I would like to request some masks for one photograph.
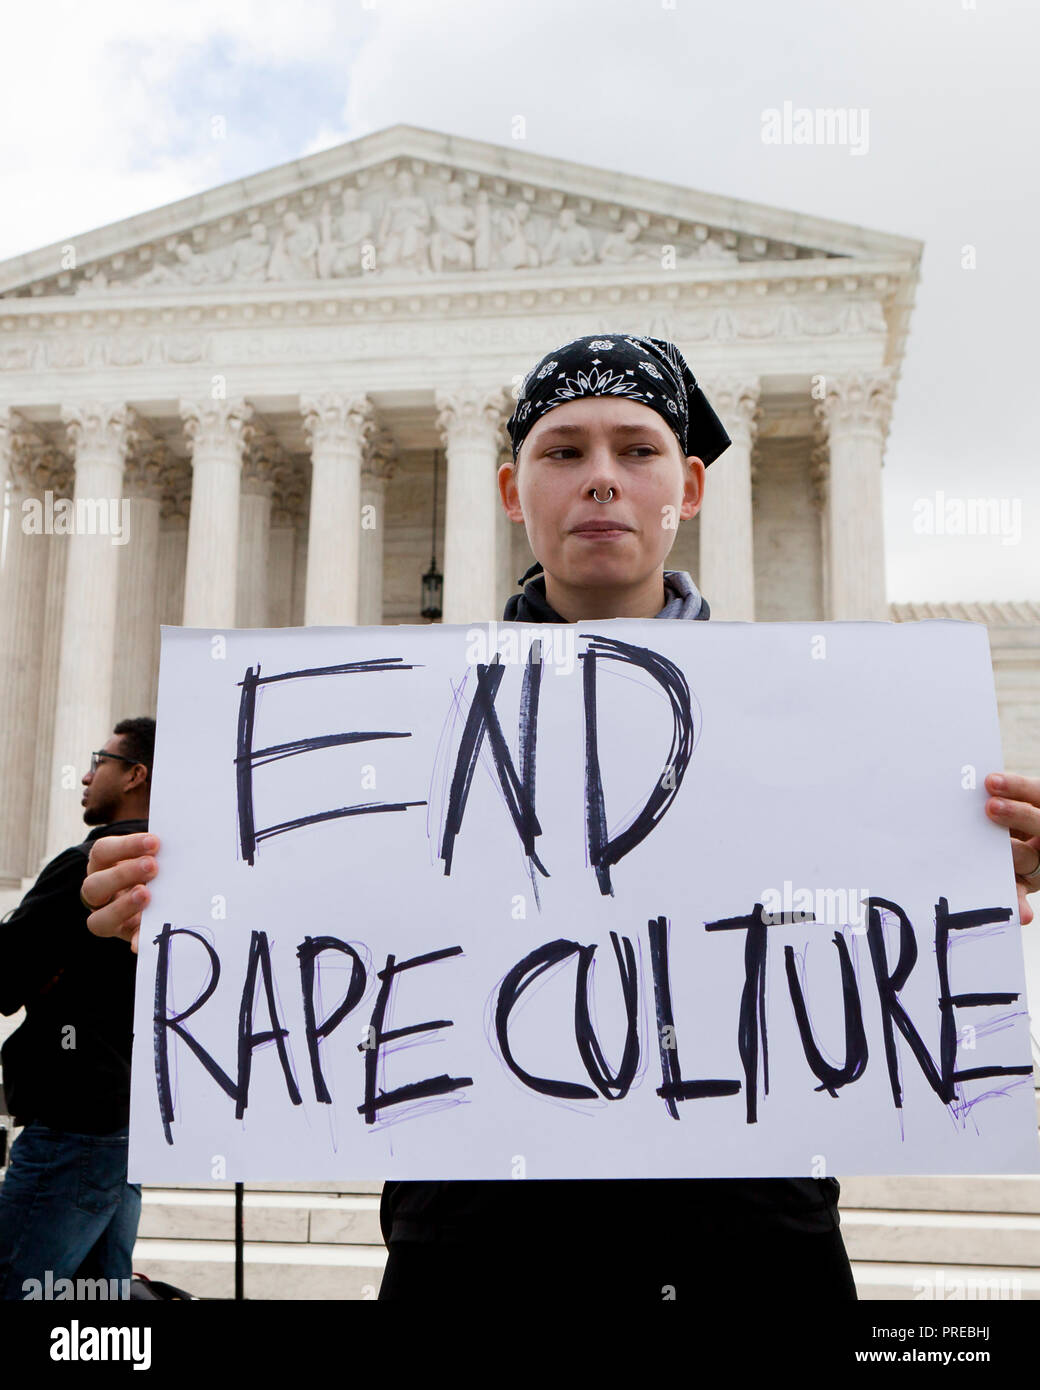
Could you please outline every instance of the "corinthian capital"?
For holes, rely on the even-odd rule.
[[[3,405],[0,409],[0,479],[6,478],[9,474],[12,459],[16,447],[15,440],[19,418],[18,413]]]
[[[466,442],[500,442],[501,431],[513,408],[514,403],[508,390],[502,386],[490,387],[464,386],[453,390],[437,390],[435,397],[438,427],[447,448]]]
[[[887,431],[894,393],[889,369],[882,368],[874,371],[857,371],[825,377],[825,396],[815,404],[815,413],[831,439],[836,432],[865,434],[881,440]]]
[[[362,450],[376,425],[375,413],[369,398],[365,394],[349,395],[333,392],[327,392],[316,396],[301,397],[301,410],[305,430],[311,443],[312,451],[329,448],[353,448]]]
[[[13,489],[19,493],[27,493],[45,485],[43,460],[46,448],[46,441],[43,435],[23,418],[18,412],[6,407],[0,410],[0,483],[9,478]]]
[[[124,404],[93,402],[82,405],[64,407],[61,413],[79,465],[85,457],[98,455],[123,459],[128,445],[132,420],[131,413]]]
[[[253,412],[252,407],[242,399],[226,400],[180,401],[180,413],[184,422],[184,430],[195,458],[201,452],[233,452],[236,458],[240,458],[242,449],[252,435],[251,419]]]
[[[275,468],[273,480],[272,511],[271,523],[273,527],[294,525],[298,517],[305,516],[306,481],[301,471],[288,462]]]
[[[271,430],[260,430],[250,442],[243,457],[242,488],[244,493],[270,496],[274,490],[276,471],[286,464],[286,456],[280,443]]]
[[[145,423],[135,412],[130,411],[127,452],[124,473],[124,488],[129,496],[162,500],[164,477],[169,461],[169,451],[164,441],[154,435]]]
[[[758,407],[761,386],[759,378],[754,376],[721,374],[700,380],[698,383],[735,445],[750,447],[757,431]]]
[[[810,454],[810,478],[813,501],[818,510],[824,510],[827,504],[829,481],[829,448],[826,442],[818,442],[812,448]]]
[[[173,527],[187,527],[189,518],[192,483],[192,474],[190,465],[171,456],[167,461],[162,473],[162,497],[160,515],[163,522]]]
[[[397,449],[391,432],[385,428],[381,428],[373,435],[365,454],[362,471],[363,475],[385,483],[392,479],[396,470],[397,458]]]

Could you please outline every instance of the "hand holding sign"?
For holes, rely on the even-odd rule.
[[[93,909],[87,919],[87,926],[95,935],[118,937],[129,942],[134,953],[138,952],[138,940],[142,913],[152,898],[146,885],[157,873],[155,858],[159,845],[158,838],[151,833],[142,832],[123,836],[104,836],[93,842],[88,862],[87,874],[81,889],[81,898],[85,905]]]
[[[1009,829],[1012,839],[1020,918],[1023,925],[1031,923],[1035,917],[1026,896],[1040,890],[1040,778],[1031,778],[1019,775],[994,773],[986,776],[985,785],[993,795],[986,805],[986,813],[996,823]]]
[[[155,841],[100,852],[87,883],[99,931],[133,934],[141,893],[152,900],[143,913],[132,1082],[131,1181],[207,1177],[217,1154],[232,1178],[508,1178],[521,1155],[527,1177],[665,1177],[1036,1171],[1038,1162],[1023,965],[1014,891],[1027,847],[998,833],[977,769],[1002,763],[986,630],[968,623],[713,624],[709,629],[625,619],[551,627],[321,629],[209,632],[164,628],[152,824],[163,834],[163,874],[155,881]],[[736,828],[747,822],[749,801],[767,832],[749,847]],[[1003,827],[1027,833],[1036,808],[1024,799]],[[1035,796],[1037,788],[1009,779],[1008,795]],[[915,833],[926,807],[930,838]]]

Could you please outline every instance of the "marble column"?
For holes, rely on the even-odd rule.
[[[36,717],[37,732],[33,786],[29,873],[34,876],[44,865],[50,798],[54,731],[61,652],[63,611],[68,554],[67,536],[50,534],[47,538],[46,586],[43,621],[43,647]],[[54,451],[48,483],[56,500],[73,498],[74,472],[71,458]]]
[[[825,396],[816,406],[817,415],[826,430],[828,451],[826,518],[828,557],[828,618],[835,620],[885,620],[889,617],[886,587],[882,490],[883,445],[891,410],[893,391],[889,369],[827,376]]]
[[[385,559],[384,550],[386,527],[386,489],[396,470],[396,449],[389,431],[382,430],[373,439],[364,457],[361,478],[361,529],[359,622],[363,625],[380,625],[383,621],[383,586]]]
[[[250,445],[243,462],[239,524],[239,543],[236,612],[236,626],[242,628],[264,628],[269,624],[269,568],[272,497],[274,482],[274,470],[279,460],[278,445],[266,438]]]
[[[496,596],[499,584],[498,549],[501,534],[495,511],[501,504],[496,475],[504,425],[514,405],[506,389],[466,386],[454,391],[436,391],[437,426],[445,444],[447,471],[445,515],[443,623],[452,624],[483,622],[500,617]]]
[[[305,626],[308,559],[309,519],[310,506],[309,497],[309,485],[305,483],[304,499],[296,516],[292,596],[291,607],[291,626]]]
[[[306,581],[305,625],[355,625],[359,622],[361,533],[361,463],[367,439],[375,427],[375,415],[367,396],[327,393],[320,396],[301,398],[301,409],[311,446],[311,479]]]
[[[137,430],[128,451],[123,483],[128,500],[128,540],[120,547],[119,564],[118,618],[113,679],[112,721],[145,715],[154,716],[153,690],[155,683],[160,599],[159,590],[159,538],[163,475],[167,460],[166,446],[143,429]]]
[[[234,627],[237,591],[238,541],[242,455],[251,433],[252,407],[242,401],[181,402],[181,411],[192,452],[192,503],[189,521],[183,622],[185,626],[217,629]]]
[[[181,626],[183,621],[185,582],[192,477],[190,467],[186,462],[171,459],[164,470],[158,545],[158,628],[155,635],[153,653],[154,678],[151,695],[153,708],[157,702],[158,675],[161,652],[161,626]]]
[[[717,377],[700,384],[731,438],[731,446],[705,470],[705,497],[699,515],[699,572],[696,582],[709,602],[712,619],[753,622],[755,590],[752,491],[753,470],[752,457],[760,384],[757,378]]]
[[[0,789],[0,888],[19,888],[23,877],[30,873],[30,812],[34,782],[34,751],[37,737],[48,561],[52,542],[67,540],[43,532],[44,496],[51,484],[51,459],[44,439],[13,411],[0,412],[0,470],[10,483],[8,532],[0,583]]]
[[[829,467],[827,444],[817,438],[810,452],[810,475],[813,503],[818,516],[819,534],[821,586],[820,595],[820,614],[825,620],[830,612],[830,547],[828,517],[827,486]]]
[[[294,626],[293,596],[296,555],[297,522],[303,501],[304,487],[302,476],[292,465],[286,464],[275,469],[273,486],[269,549],[270,565],[270,581],[268,593],[268,624],[273,627]]]
[[[82,818],[81,777],[88,768],[90,751],[99,747],[110,734],[120,547],[91,520],[112,506],[119,507],[123,494],[123,476],[128,437],[128,411],[124,405],[94,403],[61,411],[74,449],[76,529],[67,539],[68,552],[46,850],[49,856],[83,840],[86,832]]]

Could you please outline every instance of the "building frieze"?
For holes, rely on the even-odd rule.
[[[196,332],[157,325],[147,330],[131,323],[120,329],[100,323],[57,330],[54,322],[30,332],[0,331],[0,372],[89,371],[122,368],[281,363],[368,359],[375,356],[430,355],[455,352],[543,352],[547,332],[567,332],[556,313],[549,326],[536,317],[491,319],[386,321],[360,324],[331,323],[295,315],[207,325]],[[860,341],[886,337],[888,326],[880,300],[823,296],[805,303],[785,296],[742,303],[641,305],[638,313],[594,304],[589,310],[603,315],[604,327],[621,315],[654,320],[656,333],[692,344],[719,343],[805,342],[840,338]],[[576,323],[575,333],[589,331],[588,310]]]
[[[580,267],[606,272],[641,266],[666,270],[825,258],[849,260],[848,254],[755,233],[753,229],[714,224],[604,198],[593,198],[447,165],[389,160],[354,177],[322,181],[228,215],[207,219],[108,255],[91,255],[91,237],[72,238],[62,246],[52,273],[6,290],[7,296],[84,296],[101,299],[155,289],[173,297],[211,286],[416,281],[448,275],[478,276],[505,271],[520,276]]]

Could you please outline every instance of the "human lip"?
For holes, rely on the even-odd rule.
[[[573,528],[573,533],[579,535],[606,536],[615,536],[630,532],[633,528],[622,523],[603,520],[588,520]]]

